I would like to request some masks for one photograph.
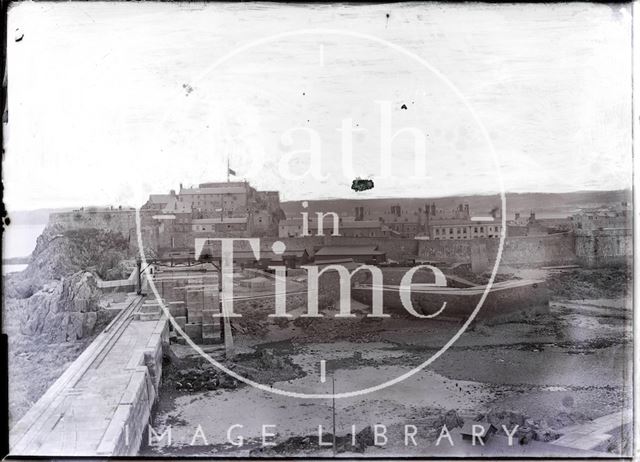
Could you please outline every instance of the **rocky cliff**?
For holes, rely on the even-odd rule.
[[[128,241],[121,234],[97,229],[66,230],[57,226],[46,227],[38,240],[29,265],[23,272],[10,274],[5,279],[5,304],[12,304],[12,299],[21,299],[20,308],[16,314],[20,320],[19,332],[26,335],[45,334],[53,341],[73,341],[93,334],[98,316],[100,292],[96,277],[107,279],[127,278],[131,270],[131,264],[125,264],[128,254]]]
[[[87,229],[67,230],[58,225],[47,227],[39,237],[30,262],[28,266],[24,271],[7,275],[5,279],[5,297],[22,299],[31,297],[51,282],[58,281],[80,271],[91,271],[103,279],[115,279],[126,278],[131,271],[130,267],[121,263],[130,256],[128,241],[121,233],[96,229]]]
[[[93,334],[98,317],[100,293],[95,276],[89,272],[79,271],[68,277],[63,278],[60,282],[49,284],[28,298],[21,313],[20,326],[21,333],[26,335],[45,334],[54,342],[67,341],[74,341]]]

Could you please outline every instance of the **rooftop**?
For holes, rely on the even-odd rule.
[[[191,221],[194,224],[198,224],[202,225],[207,224],[232,224],[247,223],[247,217],[218,217],[216,218],[195,219]]]
[[[383,223],[378,220],[365,220],[357,221],[352,218],[354,217],[343,217],[339,223],[339,227],[351,229],[356,228],[381,228]],[[302,225],[302,217],[296,217],[294,218],[288,218],[279,222],[280,226],[298,226]],[[330,216],[326,216],[323,221],[323,226],[329,229],[333,227],[333,218]],[[317,226],[317,217],[309,217],[308,221],[309,225]]]
[[[180,192],[181,195],[206,195],[229,194],[246,194],[247,192],[246,188],[242,186],[222,186],[218,187],[194,188],[189,188],[181,189]]]
[[[167,203],[176,197],[170,194],[150,194],[149,199],[150,202],[155,203]]]
[[[377,246],[325,246],[315,252],[315,256],[333,256],[356,255],[382,255],[385,253],[377,250]]]
[[[490,224],[500,224],[500,222],[492,220],[491,221],[487,220],[478,221],[474,220],[466,219],[445,219],[441,220],[430,220],[429,223],[430,226],[438,226],[457,225],[474,226]]]

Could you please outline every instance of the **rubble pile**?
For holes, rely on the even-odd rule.
[[[629,292],[632,279],[632,273],[625,267],[608,267],[590,269],[582,268],[555,274],[547,280],[547,286],[555,297],[559,299],[584,299],[617,298],[622,297]]]
[[[318,434],[313,435],[299,436],[291,437],[273,447],[267,447],[255,449],[250,452],[250,457],[267,457],[290,454],[297,454],[301,452],[312,452],[321,449],[327,449],[327,443],[333,443],[333,434],[329,433],[322,433],[322,440],[323,446],[320,446],[320,439]],[[353,452],[358,453],[364,453],[366,448],[374,445],[374,435],[371,426],[368,426],[355,435],[355,446],[353,435],[350,433],[344,436],[336,436],[335,448],[337,453]]]
[[[189,391],[193,392],[224,389],[236,389],[239,385],[238,381],[226,374],[220,372],[213,368],[202,368],[190,367],[192,368],[174,370],[170,377],[164,379],[166,383],[172,386],[177,390]]]
[[[492,410],[488,413],[479,415],[475,421],[490,423],[500,430],[503,424],[506,428],[512,428],[516,425],[519,425],[515,435],[520,444],[525,444],[530,441],[550,442],[555,440],[562,436],[562,428],[567,426],[584,423],[592,420],[583,414],[579,413],[568,413],[564,411],[559,413],[552,417],[548,417],[544,419],[531,419],[527,416],[517,412],[502,410]]]
[[[289,357],[274,354],[273,350],[269,349],[261,349],[256,352],[251,354],[237,356],[230,368],[244,376],[259,383],[272,384],[276,382],[291,380],[302,377],[306,375],[300,366],[296,365]]]

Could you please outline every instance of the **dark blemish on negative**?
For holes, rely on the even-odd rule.
[[[373,180],[367,179],[362,179],[358,177],[352,181],[351,189],[357,192],[365,191],[373,188],[374,184]]]
[[[188,84],[184,84],[181,86],[185,89],[186,93],[186,97],[187,96],[192,92],[193,92],[193,87]]]
[[[5,226],[9,226],[11,223],[11,221],[9,217],[7,216],[5,217],[4,218],[4,222]]]
[[[17,28],[15,32],[15,40],[16,42],[20,42],[23,38],[24,37],[24,33],[21,32],[19,28]]]
[[[304,92],[301,94],[304,96],[307,94]]]
[[[406,104],[404,104],[400,107],[402,108],[400,109],[407,110],[407,108]]]

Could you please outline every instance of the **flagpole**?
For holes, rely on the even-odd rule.
[[[229,154],[227,154],[227,181],[229,184],[230,180],[230,165]]]

